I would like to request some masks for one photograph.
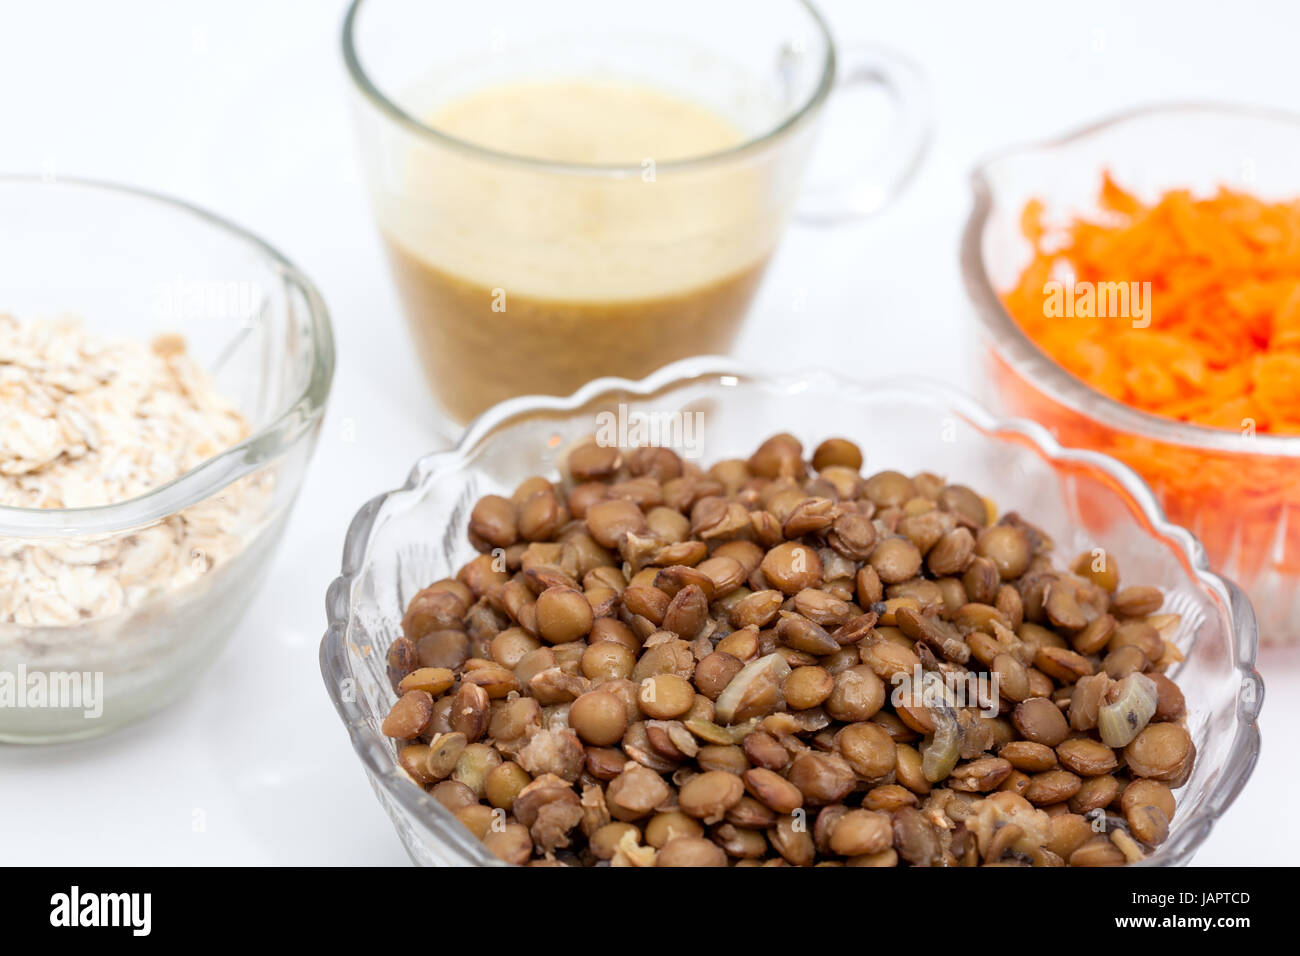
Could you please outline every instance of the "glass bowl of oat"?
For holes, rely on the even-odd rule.
[[[1166,520],[1151,492],[1131,470],[1100,454],[1063,448],[1044,428],[1027,421],[996,418],[959,393],[915,379],[862,383],[817,370],[756,371],[725,359],[700,358],[674,364],[641,381],[601,378],[566,398],[530,397],[501,402],[470,425],[458,447],[417,460],[405,486],[372,499],[356,514],[347,537],[341,574],[327,592],[328,627],[319,652],[324,680],[372,786],[413,861],[425,865],[500,865],[496,852],[467,828],[467,804],[454,816],[431,762],[442,750],[429,738],[422,782],[411,774],[410,749],[386,734],[397,694],[392,678],[415,618],[406,616],[415,595],[432,592],[470,561],[488,561],[477,502],[493,494],[508,502],[521,487],[557,481],[570,509],[578,502],[571,453],[592,439],[619,447],[664,444],[698,469],[745,458],[774,433],[788,432],[810,452],[826,438],[846,439],[858,447],[861,477],[894,469],[910,476],[938,476],[986,494],[1008,521],[1013,511],[1045,532],[1061,562],[1100,552],[1124,583],[1162,594],[1162,605],[1143,623],[1160,631],[1169,676],[1186,697],[1182,723],[1197,756],[1187,776],[1170,784],[1177,805],[1166,837],[1142,857],[1145,864],[1186,864],[1246,783],[1257,760],[1263,686],[1255,667],[1257,631],[1250,604],[1235,585],[1210,571],[1205,553],[1193,535]],[[473,650],[475,666],[502,662],[493,627],[508,627],[483,589],[465,622],[466,647],[490,637],[486,650]],[[441,630],[415,647],[419,668],[452,665],[423,655],[444,652],[447,632]],[[552,742],[574,715],[562,703],[550,709]],[[1105,805],[1095,833],[1113,831],[1121,803]],[[1085,811],[1039,794],[1036,806],[1075,813]],[[919,805],[931,790],[898,773]],[[526,617],[505,587],[499,593],[502,608]],[[476,782],[456,765],[450,789]],[[592,848],[576,840],[555,859]],[[1116,862],[1108,844],[1095,862]],[[884,778],[867,774],[860,782],[873,787]],[[610,769],[586,764],[592,778]],[[600,582],[581,584],[594,598]],[[460,583],[485,581],[466,572]],[[501,742],[489,723],[486,740]],[[500,554],[511,572],[509,547]],[[809,747],[827,746],[810,734]],[[540,608],[537,632],[546,637]]]
[[[135,189],[88,181],[0,176],[0,262],[0,497],[0,741],[38,743],[98,736],[155,711],[186,693],[231,634],[262,577],[283,530],[315,445],[335,366],[328,312],[313,284],[278,252],[238,227],[186,204]]]

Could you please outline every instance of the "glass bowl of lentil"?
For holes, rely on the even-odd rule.
[[[1239,210],[1228,210],[1221,235],[1197,234],[1191,213],[1199,200],[1207,211],[1221,186],[1252,202],[1272,203],[1280,218],[1294,221],[1300,178],[1292,158],[1300,148],[1300,116],[1264,110],[1190,104],[1140,109],[1109,118],[1058,139],[1010,148],[984,161],[972,173],[974,201],[964,232],[961,260],[967,290],[975,306],[986,369],[986,400],[997,410],[1041,422],[1065,445],[1101,451],[1126,463],[1143,477],[1170,518],[1199,536],[1214,568],[1240,584],[1251,599],[1264,642],[1300,641],[1300,439],[1292,427],[1270,432],[1248,396],[1214,396],[1203,379],[1228,380],[1227,349],[1213,343],[1232,330],[1219,305],[1272,283],[1296,282],[1295,230],[1245,220]],[[1139,239],[1136,227],[1109,245],[1095,228],[1079,247],[1093,275],[1060,261],[1043,279],[1093,287],[1094,302],[1062,312],[1043,282],[1043,309],[1062,321],[1122,306],[1146,284],[1147,311],[1139,317],[1134,306],[1134,331],[1118,330],[1101,341],[1086,341],[1082,331],[1058,340],[1081,375],[1100,375],[1100,354],[1123,355],[1128,377],[1106,384],[1110,395],[1070,371],[1029,334],[1008,307],[1008,297],[1028,291],[1029,268],[1056,254],[1081,219],[1108,227],[1154,222],[1189,253],[1185,257],[1162,236]],[[1203,299],[1211,333],[1161,322],[1196,298]],[[1169,394],[1162,407],[1201,406],[1174,418],[1119,399],[1126,387],[1151,397]],[[1167,337],[1157,349],[1145,332],[1168,334],[1172,328],[1188,328],[1190,363],[1174,356]],[[1260,312],[1246,319],[1252,344],[1230,350],[1259,355],[1270,317]],[[1121,275],[1103,274],[1091,264],[1109,249],[1127,249]],[[1170,217],[1131,219],[1118,210],[1131,199]],[[1285,372],[1272,389],[1281,402],[1295,403]],[[1140,368],[1133,357],[1138,347],[1151,362]],[[1025,234],[1040,227],[1045,231],[1037,244]],[[1250,371],[1248,391],[1265,384]]]
[[[225,645],[264,577],[310,462],[333,375],[333,342],[328,313],[314,285],[277,251],[235,225],[181,202],[128,187],[62,177],[0,176],[0,356],[0,403],[5,413],[0,445],[0,741],[42,743],[99,736],[153,713],[185,694]]]
[[[1015,509],[1050,535],[1062,556],[1100,549],[1130,574],[1125,583],[1159,586],[1165,596],[1163,621],[1180,661],[1170,671],[1186,695],[1186,726],[1198,755],[1182,789],[1168,838],[1143,863],[1184,865],[1246,782],[1258,756],[1262,683],[1254,668],[1257,637],[1251,606],[1233,584],[1211,572],[1197,539],[1165,519],[1149,489],[1127,468],[1097,453],[1063,449],[1044,429],[1030,422],[996,419],[966,397],[936,385],[908,380],[866,385],[820,371],[763,375],[724,359],[700,358],[676,363],[641,381],[598,379],[568,398],[526,397],[499,404],[470,425],[457,448],[420,458],[403,487],[370,500],[355,516],[346,539],[341,573],[326,595],[329,624],[319,652],[324,681],[380,802],[413,861],[423,865],[498,865],[500,861],[400,764],[398,744],[383,732],[396,698],[389,657],[402,639],[405,616],[414,596],[480,554],[467,533],[477,504],[486,494],[506,495],[532,475],[559,481],[568,452],[599,429],[660,425],[660,436],[675,434],[685,458],[699,457],[704,464],[749,453],[773,432],[789,431],[811,446],[829,436],[844,436],[863,448],[866,468],[936,473],[987,491],[1003,509]]]

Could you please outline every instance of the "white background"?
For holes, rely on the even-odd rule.
[[[326,584],[336,575],[345,527],[361,502],[402,481],[412,461],[437,443],[431,405],[410,353],[359,181],[338,38],[343,6],[336,0],[230,0],[194,2],[0,0],[0,170],[93,176],[146,186],[210,208],[259,234],[296,261],[320,285],[332,313],[339,350],[338,372],[319,450],[270,580],[220,659],[188,698],[151,720],[98,741],[43,748],[0,747],[0,862],[60,864],[404,864],[407,859],[368,785],[323,689],[316,660]],[[1300,4],[1277,3],[822,2],[838,38],[885,41],[917,59],[930,75],[937,132],[923,169],[899,203],[870,223],[826,231],[792,227],[777,257],[738,350],[747,359],[833,366],[867,377],[882,370],[922,372],[974,388],[970,315],[957,266],[957,239],[968,208],[967,172],[980,155],[1006,144],[1056,134],[1124,107],[1161,100],[1209,98],[1296,108],[1300,90]],[[1267,685],[1263,756],[1252,781],[1199,853],[1198,864],[1292,863],[1300,846],[1300,787],[1292,755],[1299,713],[1300,651],[1264,651],[1260,667]],[[796,328],[789,321],[795,295],[807,303]],[[455,30],[455,3],[446,2],[448,31]]]

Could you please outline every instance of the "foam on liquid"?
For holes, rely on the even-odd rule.
[[[620,178],[565,174],[413,141],[407,154],[400,157],[390,197],[380,199],[380,216],[387,235],[413,258],[467,281],[541,297],[590,301],[640,299],[698,288],[756,265],[770,252],[777,226],[760,174],[748,160],[706,165],[694,172],[660,171],[661,164],[715,154],[744,142],[746,134],[723,115],[699,103],[647,86],[590,80],[537,80],[483,88],[432,109],[427,123],[445,134],[497,152],[546,162],[623,167],[633,173]]]

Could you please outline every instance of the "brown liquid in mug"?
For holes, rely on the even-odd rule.
[[[446,411],[463,422],[504,398],[527,393],[566,394],[601,375],[639,377],[687,355],[729,350],[766,264],[772,237],[759,225],[760,188],[756,176],[745,169],[716,171],[707,182],[629,181],[594,184],[580,177],[514,169],[456,155],[414,172],[410,189],[423,220],[401,213],[382,217],[388,254],[425,372]],[[743,134],[722,116],[698,104],[648,88],[591,82],[518,84],[482,90],[434,112],[430,125],[459,138],[503,152],[558,162],[639,166],[716,152],[743,141]]]
[[[499,401],[520,394],[569,394],[591,378],[606,375],[640,378],[666,363],[694,354],[728,351],[760,278],[763,264],[700,288],[670,295],[622,302],[565,301],[506,294],[506,312],[493,312],[493,290],[440,271],[388,242],[389,253],[424,368],[448,413],[464,421]]]

